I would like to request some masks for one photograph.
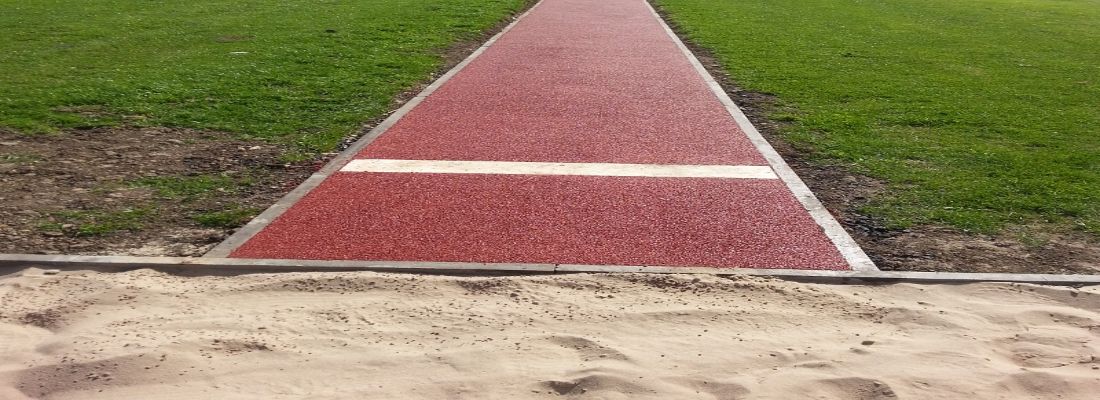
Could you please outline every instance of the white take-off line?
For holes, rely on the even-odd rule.
[[[498,161],[370,159],[357,159],[351,161],[339,171],[344,172],[393,173],[466,174],[538,175],[595,176],[630,177],[687,178],[761,179],[766,180],[779,179],[770,166],[744,165],[678,165],[656,164],[590,163],[522,162]]]

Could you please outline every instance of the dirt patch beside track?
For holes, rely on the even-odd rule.
[[[233,229],[275,201],[312,171],[310,165],[290,165],[279,161],[284,150],[270,143],[229,139],[227,134],[163,128],[113,128],[75,131],[50,135],[0,134],[0,252],[15,253],[120,254],[182,256],[199,256]]]

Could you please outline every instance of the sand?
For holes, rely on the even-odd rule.
[[[1100,395],[1100,286],[1074,288],[1011,284],[923,285],[905,283],[873,286],[810,284],[763,278],[680,275],[578,275],[495,277],[444,277],[363,272],[266,274],[182,277],[145,269],[123,273],[69,272],[52,275],[31,268],[0,279],[0,399],[72,399],[302,399],[784,399],[807,398],[836,399],[1096,399]]]

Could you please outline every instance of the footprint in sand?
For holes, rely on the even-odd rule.
[[[1078,363],[1091,358],[1100,358],[1100,354],[1088,346],[1089,338],[1075,338],[1045,336],[1029,333],[1001,339],[995,342],[994,348],[1015,364],[1022,367],[1037,368],[1056,368]]]
[[[1071,382],[1065,378],[1057,375],[1039,371],[1027,371],[1013,374],[998,382],[997,386],[1003,387],[1014,393],[1026,393],[1029,398],[1092,398],[1089,393],[1095,394],[1095,385],[1079,381]]]
[[[599,344],[591,340],[580,337],[572,336],[549,336],[547,340],[565,348],[576,351],[581,357],[587,360],[604,359],[627,361],[631,360],[626,355],[614,349]]]
[[[89,391],[112,386],[133,386],[147,384],[153,381],[163,383],[187,380],[176,374],[165,374],[160,371],[168,370],[175,371],[180,370],[179,365],[163,357],[136,355],[129,355],[86,362],[61,362],[53,364],[47,364],[12,372],[12,376],[6,377],[0,374],[0,380],[11,379],[17,389],[25,395],[34,398],[43,398],[64,392]]]
[[[879,400],[898,399],[897,395],[891,387],[883,382],[876,380],[858,377],[849,377],[845,378],[829,379],[820,380],[821,385],[821,389],[838,398],[856,400]]]
[[[592,374],[580,378],[568,381],[560,381],[554,380],[542,382],[542,385],[559,395],[576,395],[602,391],[606,391],[622,393],[641,393],[647,389],[620,377],[604,374]]]
[[[709,394],[715,400],[733,400],[745,398],[752,392],[748,388],[740,384],[734,382],[713,380],[709,379],[687,378],[672,378],[667,380],[689,389],[695,392]]]

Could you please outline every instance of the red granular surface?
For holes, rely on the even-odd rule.
[[[236,257],[261,258],[546,263],[829,269],[848,269],[845,261],[780,180],[760,180],[460,174],[340,173],[331,177],[276,221],[232,254]]]

